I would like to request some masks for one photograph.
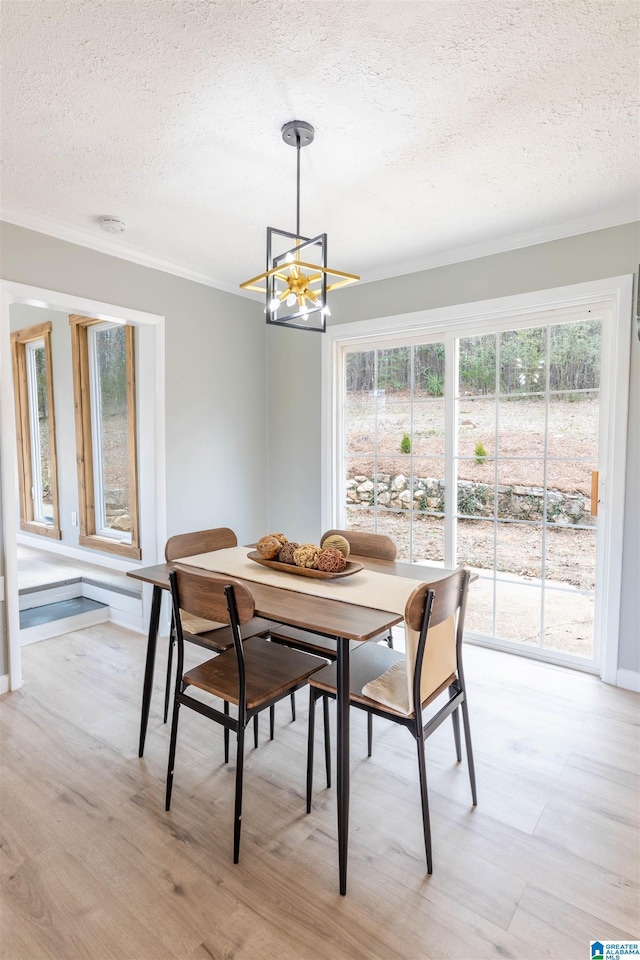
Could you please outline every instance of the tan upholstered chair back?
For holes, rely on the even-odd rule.
[[[465,568],[460,568],[447,577],[429,584],[420,585],[412,594],[407,602],[405,610],[406,661],[409,703],[413,705],[413,678],[418,659],[422,658],[420,689],[421,703],[425,702],[457,671],[459,646],[462,641],[466,600],[470,574]],[[420,650],[420,638],[426,601],[429,591],[433,591],[433,601],[424,650]]]

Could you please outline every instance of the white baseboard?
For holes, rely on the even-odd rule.
[[[0,675],[0,695],[4,694],[9,692],[9,675]]]
[[[147,635],[148,629],[143,623],[141,612],[136,613],[132,613],[111,607],[110,610],[109,620],[116,625],[121,626],[140,634]]]
[[[87,598],[106,604],[113,610],[123,611],[132,614],[142,615],[142,596],[138,595],[134,597],[129,595],[120,593],[116,590],[111,590],[107,584],[101,586],[83,581],[82,586],[82,595]]]
[[[640,692],[640,672],[618,669],[616,677],[616,685],[619,687],[636,692]]]
[[[23,628],[20,632],[20,646],[59,636],[63,633],[108,621],[143,634],[147,632],[143,622],[142,595],[132,596],[110,588],[107,582],[102,586],[87,582],[81,578],[73,583],[56,588],[40,590],[20,596],[20,610],[32,608],[77,597],[85,597],[106,605],[106,610],[74,615],[63,620],[57,620],[30,628]]]
[[[19,595],[19,610],[21,611],[81,597],[83,596],[83,584],[79,578],[72,583],[56,587],[44,589]]]

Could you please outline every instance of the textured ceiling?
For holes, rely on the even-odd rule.
[[[134,259],[152,258],[228,290],[264,269],[265,226],[295,229],[295,151],[281,141],[280,125],[296,117],[316,126],[315,144],[302,151],[302,233],[329,233],[329,265],[373,279],[524,242],[630,221],[638,216],[638,3],[621,0],[223,0],[217,2],[2,0],[2,204],[6,219],[117,251]],[[126,234],[112,239],[97,228],[98,216],[114,214],[127,222]]]

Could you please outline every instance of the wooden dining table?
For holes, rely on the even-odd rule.
[[[337,642],[337,806],[339,881],[340,894],[346,895],[349,825],[350,763],[349,693],[350,685],[349,641],[364,642],[374,639],[403,620],[399,614],[332,599],[297,593],[283,580],[283,587],[239,579],[253,594],[256,615],[275,622],[301,628],[334,638]],[[153,590],[147,644],[142,700],[139,745],[139,757],[143,756],[150,709],[161,606],[163,592],[170,590],[169,573],[175,568],[172,562],[128,571],[128,576],[152,585]],[[350,559],[360,563],[364,568],[401,578],[432,583],[449,575],[449,569],[350,555]]]

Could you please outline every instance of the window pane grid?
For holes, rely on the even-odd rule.
[[[376,402],[374,481],[384,480],[373,492],[371,520],[375,529],[403,539],[401,554],[431,562],[431,548],[423,549],[425,538],[439,536],[438,524],[442,524],[443,540],[455,549],[447,564],[459,562],[472,566],[492,592],[483,594],[483,618],[470,628],[489,637],[508,637],[507,628],[522,642],[561,651],[568,642],[567,610],[574,609],[576,630],[583,635],[575,651],[581,656],[593,657],[593,648],[586,649],[593,594],[595,563],[595,520],[589,510],[591,474],[598,462],[599,321],[572,321],[564,324],[550,323],[456,340],[455,334],[448,336],[447,385],[431,379],[436,396],[427,393],[420,346],[371,351],[376,374],[373,384]],[[393,460],[404,475],[403,509],[398,509],[385,486],[394,480]],[[405,392],[399,397],[393,391],[391,371],[408,370]],[[518,596],[526,598],[526,624],[518,627]],[[405,453],[393,455],[393,447],[406,431]],[[441,498],[425,483],[430,478],[442,481]],[[565,612],[554,602],[564,595]],[[585,348],[577,354],[572,347],[580,341]],[[447,439],[455,429],[455,443]],[[444,432],[445,410],[449,423]],[[386,380],[377,374],[384,368]]]

